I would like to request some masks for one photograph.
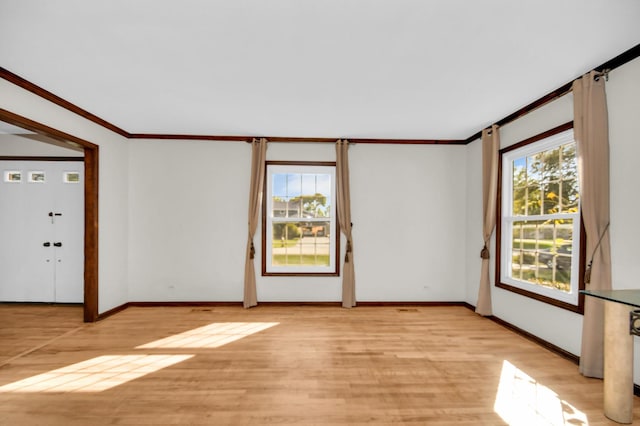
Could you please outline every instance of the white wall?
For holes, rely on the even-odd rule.
[[[251,149],[247,143],[141,140],[131,140],[130,145],[130,193],[129,273],[129,301],[242,301],[244,262],[247,233],[247,212]]]
[[[640,230],[637,219],[637,213],[640,209],[640,199],[637,195],[637,186],[640,182],[635,164],[640,155],[640,145],[638,141],[640,128],[640,58],[612,71],[606,86],[609,112],[611,165],[611,211],[612,275],[614,288],[640,288],[640,263],[638,259],[640,255]],[[494,314],[502,319],[519,327],[576,355],[580,355],[582,316],[496,287],[492,287],[492,298]],[[481,143],[477,141],[467,147],[467,201],[470,209],[467,215],[467,236],[470,247],[467,262],[467,277],[466,300],[475,306],[477,299],[480,265],[476,251],[480,249],[482,224],[481,213]],[[573,100],[570,94],[501,128],[501,147],[505,147],[573,119],[572,104]],[[640,357],[636,355],[635,382],[640,383]],[[640,345],[636,339],[636,353],[640,353]],[[492,261],[492,280],[494,274]]]
[[[130,300],[237,301],[242,299],[250,162],[250,145],[243,143],[171,141],[131,141],[130,148],[130,296]],[[465,253],[465,147],[368,145],[363,144],[350,147],[352,210],[356,274],[356,295],[358,301],[460,301],[464,300]],[[258,301],[339,301],[341,296],[341,277],[261,277],[260,272],[261,249],[259,228],[255,239]],[[336,161],[334,144],[270,143],[267,152],[267,160]]]
[[[640,158],[640,58],[625,66],[611,72],[607,88],[611,147],[610,154],[611,168],[610,172],[611,184],[611,227],[612,253],[612,279],[615,288],[640,288],[640,227],[638,219],[640,208],[638,162]]]
[[[83,157],[85,153],[81,150],[69,148],[44,142],[31,137],[36,136],[32,134],[26,135],[0,134],[0,156],[54,156],[59,157],[63,156],[74,157]]]
[[[481,141],[477,140],[467,146],[466,155],[466,191],[467,205],[465,221],[466,229],[467,250],[465,254],[466,266],[466,278],[465,301],[476,307],[479,287],[481,264],[480,252],[484,245],[482,228],[483,224],[482,211],[483,207],[482,194],[482,146]],[[493,258],[495,253],[495,247],[494,240],[492,237],[490,248],[491,257]],[[491,260],[489,265],[493,268],[493,260]],[[491,271],[491,277],[493,277],[493,269]]]
[[[607,88],[611,148],[610,146],[611,211],[610,224],[612,259],[612,277],[613,287],[617,289],[640,288],[640,227],[638,221],[638,213],[640,209],[640,198],[638,194],[640,179],[637,169],[637,161],[640,157],[640,57],[625,66],[611,72]],[[640,385],[640,338],[634,337],[634,382]]]
[[[103,312],[127,302],[127,240],[128,226],[127,222],[128,160],[127,141],[122,137],[35,95],[0,78],[0,108],[4,109],[93,143],[100,146],[99,219],[99,312]]]
[[[463,301],[466,264],[465,212],[467,208],[465,193],[465,146],[400,145],[355,145],[350,152],[352,208],[358,300],[383,301]]]
[[[100,145],[100,180],[99,311],[103,312],[129,301],[155,301],[241,300],[246,230],[250,146],[244,143],[128,140],[5,81],[1,80],[2,108]],[[462,259],[466,250],[465,225],[465,172],[466,152],[465,147],[364,145],[351,148],[354,238],[358,301],[458,301],[464,298],[465,263]],[[341,278],[282,278],[258,276],[258,298],[263,301],[339,301],[341,293]],[[333,144],[303,144],[281,143],[269,145],[269,160],[336,160]]]

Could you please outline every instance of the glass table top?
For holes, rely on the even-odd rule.
[[[640,289],[622,289],[620,290],[583,290],[579,292],[582,294],[606,300],[620,303],[636,307],[640,307]]]

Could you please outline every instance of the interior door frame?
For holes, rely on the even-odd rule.
[[[94,322],[98,320],[98,242],[99,228],[98,224],[99,182],[99,146],[90,142],[32,120],[25,117],[0,108],[0,120],[18,126],[61,142],[75,144],[83,148],[84,154],[85,179],[84,184],[84,274],[83,317],[85,322]]]

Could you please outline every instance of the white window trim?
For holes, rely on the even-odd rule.
[[[264,193],[266,201],[265,226],[263,233],[265,237],[265,260],[264,271],[268,274],[337,274],[336,253],[337,224],[336,199],[336,179],[335,166],[323,165],[289,164],[285,165],[275,164],[266,164],[266,185]],[[330,204],[329,217],[315,218],[297,218],[273,217],[273,198],[271,194],[273,182],[273,175],[282,173],[325,174],[331,175],[332,188],[330,198]],[[329,236],[330,245],[328,266],[275,266],[271,265],[273,243],[272,238],[272,223],[293,222],[329,222],[330,231]]]
[[[513,215],[513,160],[555,148],[561,145],[574,141],[573,129],[570,129],[511,151],[502,154],[502,213],[500,218],[501,222],[501,256],[500,281],[505,284],[533,293],[577,306],[579,302],[579,270],[580,264],[579,260],[580,246],[580,209],[574,213],[567,213],[547,215],[540,215],[518,216]],[[564,218],[571,218],[573,222],[573,257],[571,265],[571,289],[569,293],[558,290],[511,278],[512,249],[512,223],[526,219],[531,221]]]

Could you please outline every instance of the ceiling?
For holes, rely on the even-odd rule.
[[[2,121],[0,121],[0,135],[11,134],[15,135],[28,134],[32,134],[35,133],[29,130],[18,127]]]
[[[640,43],[640,0],[535,0],[524,1],[502,0],[173,0],[0,0],[0,66],[131,133],[416,139],[463,139]]]

